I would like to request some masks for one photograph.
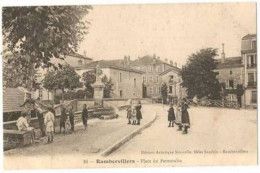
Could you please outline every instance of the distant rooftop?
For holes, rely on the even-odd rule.
[[[101,68],[112,68],[126,71],[130,71],[138,73],[144,73],[143,71],[137,70],[130,67],[127,67],[125,64],[124,60],[102,60],[98,61],[94,61],[89,63],[82,66],[82,68],[91,69],[93,69],[97,67],[98,64]]]
[[[243,67],[242,61],[242,57],[240,56],[236,56],[238,57],[227,57],[225,58],[225,62],[223,63],[221,63],[221,59],[217,59],[217,64],[218,62],[217,69],[231,68],[242,67]]]
[[[69,56],[71,56],[84,59],[93,60],[90,58],[77,53],[72,53],[74,54],[69,54]]]
[[[255,34],[249,34],[245,35],[243,38],[242,36],[242,40],[248,40],[246,39],[256,38],[258,36]]]

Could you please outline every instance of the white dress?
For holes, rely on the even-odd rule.
[[[49,111],[45,116],[44,122],[46,126],[46,133],[49,133],[54,132],[54,114],[53,113]]]

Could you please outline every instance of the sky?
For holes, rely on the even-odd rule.
[[[85,37],[85,39],[81,44],[79,51],[82,55],[85,50],[87,56],[95,60],[122,59],[125,55],[129,55],[132,60],[142,56],[155,54],[163,60],[166,58],[175,62],[180,66],[185,64],[189,55],[203,48],[209,47],[216,48],[221,52],[221,44],[225,43],[225,51],[226,57],[240,56],[241,44],[241,38],[249,33],[251,34],[256,33],[256,3],[243,3],[222,3],[194,4],[163,4],[149,5],[145,4],[139,5],[95,5],[86,18],[90,23],[88,33]]]

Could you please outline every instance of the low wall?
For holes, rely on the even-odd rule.
[[[84,104],[85,104],[89,107],[93,107],[94,105],[94,100],[74,100],[70,101],[66,101],[63,103],[73,105],[75,113],[76,114],[79,116],[80,116]],[[105,98],[103,101],[104,106],[107,107],[123,107],[125,106],[128,99],[119,99]],[[3,123],[3,128],[6,129],[14,130],[18,130],[16,126],[16,121],[9,121]],[[61,111],[61,104],[57,105],[54,106],[54,107],[56,115],[55,118],[55,122],[56,126],[59,126],[59,122]],[[29,123],[31,127],[33,127],[37,129],[39,126],[38,118],[31,118]],[[135,105],[138,101],[141,101],[142,104],[145,104],[152,103],[152,99],[132,99],[132,101]],[[43,114],[45,115],[47,112],[46,110]]]

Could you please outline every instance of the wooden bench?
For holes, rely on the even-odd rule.
[[[33,143],[32,136],[32,132],[30,131],[25,131],[11,130],[7,130],[5,129],[3,130],[4,134],[4,150],[12,149],[13,148],[22,147],[30,144]]]

